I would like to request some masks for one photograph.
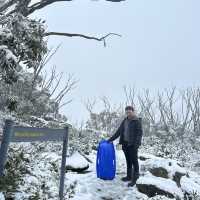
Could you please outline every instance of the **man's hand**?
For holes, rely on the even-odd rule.
[[[107,143],[111,143],[112,141],[111,142],[109,138],[107,141],[106,139]]]

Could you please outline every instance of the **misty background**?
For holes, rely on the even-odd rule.
[[[106,39],[107,47],[105,48],[101,42],[79,38],[74,38],[50,36],[48,42],[49,47],[55,47],[60,44],[62,44],[58,51],[47,65],[46,70],[56,64],[58,71],[73,74],[75,78],[79,80],[77,87],[68,98],[73,98],[73,102],[62,109],[61,113],[67,115],[70,121],[81,121],[87,119],[88,113],[83,103],[87,98],[92,99],[101,96],[107,96],[114,104],[118,104],[124,101],[124,97],[123,85],[135,86],[138,91],[148,87],[153,94],[159,89],[175,86],[179,88],[199,85],[199,63],[200,41],[199,37],[200,33],[199,22],[200,15],[199,11],[200,3],[198,0],[191,1],[181,0],[176,0],[160,1],[156,0],[148,1],[143,0],[137,1],[127,1],[119,3],[113,3],[102,1],[97,2],[89,0],[78,0],[70,2],[63,2],[54,4],[34,13],[34,17],[39,18],[46,19],[48,25],[47,30],[52,31],[74,33],[79,33],[92,36],[100,37],[111,32],[117,33],[122,35],[122,37],[113,36]],[[101,110],[101,105],[97,105],[96,110]]]

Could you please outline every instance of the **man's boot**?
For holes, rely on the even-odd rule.
[[[136,183],[136,182],[139,177],[139,173],[135,172],[134,173],[134,169],[132,172],[131,181],[132,182],[128,183],[128,187],[133,187]]]
[[[132,168],[127,168],[127,176],[120,179],[125,182],[126,181],[130,181],[131,180],[131,176]]]

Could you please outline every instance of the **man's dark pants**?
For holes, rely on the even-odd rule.
[[[127,167],[127,177],[138,176],[139,176],[139,171],[138,154],[138,148],[133,145],[128,145],[125,141],[122,145],[122,149],[125,155]]]

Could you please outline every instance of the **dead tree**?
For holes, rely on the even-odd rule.
[[[89,127],[91,127],[91,125],[94,129],[98,130],[98,123],[99,125],[98,120],[99,122],[97,115],[96,113],[95,115],[94,108],[97,102],[96,98],[95,98],[92,100],[88,99],[83,102],[86,109],[89,113],[91,121],[92,124],[88,124]],[[90,123],[89,121],[88,123]]]
[[[55,101],[58,105],[58,110],[62,108],[64,106],[68,104],[73,100],[71,99],[63,103],[62,102],[63,98],[68,94],[74,89],[75,89],[76,86],[78,82],[79,81],[75,79],[73,75],[69,74],[65,82],[64,86],[54,99],[55,99]],[[55,91],[55,88],[59,88],[58,87],[59,84],[57,84],[56,85],[53,91]],[[58,83],[60,83],[59,79],[58,82]],[[50,94],[53,95],[53,93]]]
[[[166,105],[167,101],[163,99],[165,98],[164,97],[163,93],[158,92],[157,97],[158,95],[158,110],[160,114],[160,118],[159,123],[163,124],[164,126],[164,130],[169,133],[169,128],[166,114],[165,109],[166,111]]]
[[[90,114],[93,113],[94,109],[95,106],[97,102],[96,98],[92,100],[92,101],[88,99],[85,101],[84,100],[84,104],[87,110]]]
[[[52,69],[50,77],[48,79],[44,77],[41,86],[41,93],[45,92],[43,91],[48,91],[49,93],[48,99],[50,100],[51,99],[53,100],[55,105],[54,112],[55,116],[57,116],[59,112],[60,109],[65,106],[72,102],[72,99],[70,99],[66,100],[66,97],[76,88],[78,81],[78,80],[74,78],[74,75],[68,74],[66,78],[66,80],[64,80],[63,76],[63,72],[62,72],[59,74],[56,73],[56,67],[52,68]]]
[[[200,134],[200,88],[191,88],[192,97],[191,98],[190,104],[191,114],[192,112],[191,116],[191,120],[193,125],[193,130],[196,134],[197,135],[199,136]]]
[[[187,89],[185,90],[181,90],[179,91],[181,96],[181,109],[180,113],[179,118],[178,120],[181,127],[181,129],[177,132],[179,133],[177,133],[179,137],[183,140],[183,137],[186,130],[190,128],[191,124],[191,117],[190,119],[191,113],[191,109],[190,107],[192,94],[190,90],[191,89]]]
[[[125,86],[123,87],[125,96],[126,99],[125,102],[126,105],[130,105],[134,107],[135,107],[136,93],[135,87],[131,87]]]
[[[52,49],[49,50],[45,56],[44,54],[44,56],[39,64],[39,65],[34,66],[33,69],[33,73],[32,84],[30,90],[29,98],[31,98],[33,90],[37,81],[38,81],[39,76],[41,76],[42,71],[44,68],[55,54],[58,50],[60,46],[61,45],[57,46],[54,50]],[[46,79],[46,77],[47,73],[44,77],[45,77],[44,80],[40,80],[42,81],[41,85],[43,89],[44,88],[49,89],[52,84],[52,82],[49,82],[48,86],[45,86],[43,85],[48,83],[45,83]],[[52,70],[51,74],[51,78],[52,77],[54,78],[49,79],[53,81],[55,78],[55,66]]]
[[[172,128],[176,127],[177,125],[178,120],[178,116],[176,111],[175,109],[175,105],[179,97],[180,96],[176,97],[175,94],[176,96],[176,87],[172,87],[171,89],[166,89],[164,90],[166,95],[166,105],[164,110],[167,118],[168,123],[172,126]]]
[[[143,92],[144,95],[143,96],[139,94],[138,97],[139,102],[141,110],[141,113],[143,117],[144,118],[148,121],[150,122],[148,123],[155,124],[156,122],[156,116],[155,111],[156,113],[155,106],[155,98],[151,98],[150,95],[149,89],[145,89]]]

